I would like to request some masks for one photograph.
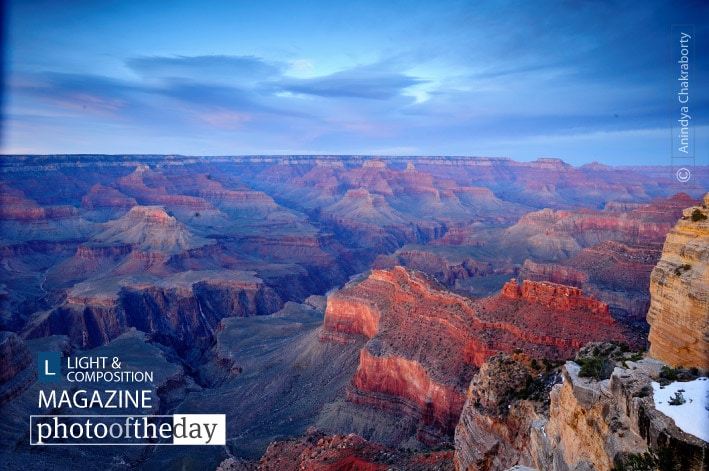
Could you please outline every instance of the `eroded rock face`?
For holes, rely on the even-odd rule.
[[[640,347],[645,343],[642,335],[615,321],[609,312],[607,304],[583,295],[582,289],[545,282],[532,282],[525,280],[521,286],[513,279],[504,286],[500,295],[480,300],[476,302],[481,317],[515,333],[516,339],[510,340],[515,346],[534,357],[558,360],[568,358],[588,342],[606,340],[626,342],[635,347]]]
[[[18,395],[36,379],[37,374],[33,364],[30,352],[22,339],[14,333],[10,332],[0,332],[0,406],[11,400]]]
[[[390,270],[374,270],[367,279],[352,283],[329,296],[320,340],[351,343],[364,338],[367,342],[361,352],[359,366],[346,397],[350,402],[417,418],[419,426],[415,436],[426,444],[449,440],[465,402],[468,385],[475,371],[493,355],[500,352],[510,353],[518,349],[537,358],[559,359],[566,358],[587,341],[608,339],[631,341],[632,336],[614,322],[605,304],[582,296],[582,292],[576,288],[550,284],[526,283],[526,289],[511,282],[504,295],[478,301],[450,292],[428,275],[396,267]]]
[[[628,369],[616,367],[609,380],[597,381],[592,379],[579,377],[580,366],[568,361],[563,370],[564,382],[552,388],[549,420],[544,418],[533,421],[531,433],[530,450],[537,469],[554,471],[569,470],[588,470],[609,471],[632,455],[661,451],[668,460],[684,470],[704,470],[708,464],[706,456],[707,443],[678,429],[672,420],[654,409],[651,382],[657,379],[663,364],[650,358],[636,362],[627,362]]]
[[[564,311],[575,309],[583,309],[597,315],[600,322],[613,324],[607,304],[596,300],[592,297],[586,297],[581,289],[549,282],[537,282],[525,280],[520,288],[514,278],[503,287],[502,295],[511,299],[519,299]]]
[[[638,324],[644,324],[645,318],[650,302],[649,284],[651,271],[660,259],[661,253],[661,242],[648,242],[642,245],[630,244],[613,241],[606,241],[593,246],[585,248],[573,257],[558,263],[542,263],[526,260],[519,274],[519,279],[535,281],[548,281],[582,288],[584,292],[606,302],[615,318]]]
[[[436,381],[418,361],[413,361],[401,356],[376,356],[364,349],[361,350],[359,367],[351,382],[356,390],[349,393],[348,399],[355,403],[364,404],[380,409],[392,408],[400,410],[409,408],[413,414],[421,416],[421,429],[418,435],[426,440],[424,426],[432,427],[436,436],[435,429],[448,433],[455,427],[465,400],[464,396],[456,386]],[[397,404],[392,403],[390,398],[398,398]],[[388,396],[383,398],[379,396],[381,394]]]
[[[34,317],[24,332],[26,339],[58,334],[67,335],[81,348],[91,348],[107,343],[132,327],[151,334],[153,339],[174,347],[178,351],[195,347],[205,348],[214,340],[214,332],[222,318],[270,314],[280,309],[284,303],[281,297],[252,273],[231,271],[203,271],[180,274],[160,279],[146,279],[141,283],[118,279],[112,284],[98,284],[86,283],[78,285],[69,291],[66,301],[63,305]]]
[[[456,281],[478,276],[486,276],[494,273],[493,264],[485,261],[477,261],[471,258],[465,258],[459,261],[451,261],[430,252],[412,249],[406,250],[402,249],[389,256],[379,256],[375,261],[372,267],[376,269],[386,269],[398,266],[404,266],[411,269],[419,270],[432,275],[439,281],[451,287],[456,286]]]
[[[682,218],[668,234],[663,249],[662,257],[652,272],[650,286],[651,304],[646,318],[651,325],[649,337],[650,345],[649,355],[674,367],[681,366],[698,368],[704,371],[709,371],[709,211],[709,193],[704,199],[704,204],[686,209]]]
[[[452,452],[413,453],[389,449],[353,434],[341,435],[327,435],[322,431],[311,428],[300,438],[271,443],[265,453],[257,463],[244,463],[231,459],[223,461],[217,471],[230,471],[265,470],[280,471],[284,470],[337,471],[341,470],[384,471],[390,469],[404,469],[408,471],[424,471],[434,469],[441,471],[453,471]]]
[[[544,397],[557,374],[554,370],[548,371],[538,361],[533,362],[524,354],[499,354],[490,358],[482,367],[472,380],[467,393],[467,399],[455,432],[455,457],[456,469],[463,471],[471,470],[504,470],[518,463],[533,464],[528,448],[529,435],[533,421],[543,418],[545,410]]]

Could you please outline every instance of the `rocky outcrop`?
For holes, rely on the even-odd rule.
[[[206,348],[213,341],[214,331],[222,318],[270,314],[280,309],[284,302],[278,294],[251,273],[201,271],[174,275],[163,279],[135,283],[129,279],[114,279],[112,283],[85,283],[75,286],[69,293],[64,304],[50,311],[38,313],[30,322],[23,333],[27,339],[51,335],[67,335],[84,349],[103,345],[133,327],[151,334],[152,339],[174,347],[179,351],[193,347]]]
[[[23,340],[14,333],[4,331],[0,333],[0,406],[15,398],[35,380],[37,376],[37,372],[29,350]]]
[[[521,287],[514,279],[505,285],[500,295],[480,300],[476,303],[480,308],[479,315],[488,321],[507,328],[515,333],[514,345],[536,358],[563,359],[571,356],[580,348],[590,341],[611,340],[628,343],[638,348],[645,343],[642,335],[616,322],[610,314],[606,304],[589,297],[585,297],[580,289],[546,282],[532,282],[525,280]],[[517,342],[522,340],[528,343],[523,347]]]
[[[370,442],[354,434],[343,435],[339,434],[329,435],[315,428],[309,428],[305,435],[296,439],[271,443],[265,453],[257,463],[246,463],[231,459],[223,461],[217,471],[245,471],[254,469],[275,471],[288,470],[334,471],[340,470],[381,471],[392,469],[404,469],[408,471],[425,471],[433,469],[441,471],[454,471],[451,451],[439,452],[415,453],[390,449],[378,444]]]
[[[202,238],[194,234],[183,224],[168,214],[162,207],[154,206],[133,206],[127,214],[118,220],[106,223],[103,230],[92,238],[93,241],[105,244],[129,244],[136,250],[169,254],[175,254],[180,253],[188,249],[214,243],[214,241]]]
[[[650,302],[649,284],[651,271],[660,259],[661,251],[661,243],[647,242],[642,245],[630,245],[613,241],[606,241],[584,249],[569,259],[554,263],[542,263],[526,260],[518,275],[520,279],[536,281],[549,281],[581,288],[587,293],[607,303],[614,316],[625,321],[643,324]]]
[[[367,296],[359,296],[355,295],[351,297],[337,296],[330,296],[327,302],[321,339],[333,340],[347,343],[351,335],[362,335],[371,339],[379,330],[379,321],[382,314],[374,301],[370,302]]]
[[[463,471],[472,470],[504,470],[518,463],[533,464],[528,446],[533,422],[545,416],[546,409],[545,398],[551,385],[556,381],[558,372],[549,363],[545,365],[522,354],[499,354],[490,358],[475,376],[468,389],[466,402],[455,432],[455,459],[456,469]]]
[[[520,288],[519,284],[513,279],[503,287],[502,295],[511,299],[520,299],[558,310],[565,311],[579,309],[587,311],[597,316],[597,321],[609,324],[614,323],[609,311],[607,304],[596,300],[593,296],[585,297],[581,289],[549,282],[537,282],[525,280]]]
[[[354,403],[418,418],[417,438],[426,443],[440,443],[452,434],[465,400],[465,392],[474,372],[491,356],[499,352],[512,353],[516,348],[538,358],[558,359],[566,358],[587,341],[609,338],[630,341],[631,336],[613,321],[605,304],[583,297],[579,289],[546,283],[527,283],[524,288],[511,281],[503,296],[477,301],[450,292],[428,275],[397,267],[390,270],[375,270],[364,280],[353,282],[329,296],[320,340],[351,343],[363,338],[368,339],[360,354],[360,362],[346,398]]]
[[[91,189],[81,200],[81,207],[90,210],[97,210],[110,209],[115,211],[120,209],[127,210],[138,204],[135,199],[122,193],[117,189],[104,186],[100,184],[96,184]]]
[[[520,270],[519,277],[521,280],[544,281],[581,288],[585,286],[588,281],[588,274],[574,267],[565,265],[548,263],[538,263],[531,260],[525,260],[523,267]]]
[[[420,426],[417,433],[420,439],[437,441],[452,432],[464,400],[464,387],[470,380],[475,362],[480,354],[488,356],[487,346],[475,346],[469,342],[473,329],[472,308],[466,299],[442,289],[434,280],[419,272],[411,272],[399,267],[389,271],[375,271],[366,279],[358,283],[353,283],[329,297],[321,339],[351,342],[352,336],[364,336],[370,339],[360,354],[359,366],[347,395],[348,399],[355,403],[419,418]]]
[[[662,257],[651,274],[650,292],[652,300],[647,316],[650,327],[650,355],[672,366],[695,367],[709,372],[709,210],[709,193],[704,199],[704,204],[686,209],[682,218],[668,234],[663,249]]]
[[[564,382],[552,388],[549,420],[542,418],[534,421],[532,426],[530,448],[537,469],[554,471],[567,470],[589,470],[608,471],[631,458],[649,453],[684,470],[705,470],[709,464],[707,452],[709,445],[701,440],[678,429],[669,418],[655,409],[652,394],[651,382],[659,377],[662,363],[648,359],[637,362],[626,362],[627,368],[616,368],[609,379],[600,381],[579,376],[580,366],[572,362],[567,363],[563,370]]]
[[[372,269],[389,269],[399,265],[407,268],[424,272],[434,276],[440,282],[450,287],[455,287],[458,280],[465,280],[472,277],[489,275],[495,272],[492,262],[480,261],[466,257],[461,260],[454,259],[450,260],[430,251],[413,249],[402,249],[389,256],[379,256],[372,265]]]
[[[439,443],[443,431],[443,436],[453,430],[458,420],[465,398],[456,385],[445,384],[440,380],[433,379],[430,374],[418,361],[410,360],[402,356],[377,356],[364,349],[360,353],[359,367],[351,382],[355,389],[348,392],[348,400],[380,409],[390,409],[420,417],[418,437],[422,442]]]

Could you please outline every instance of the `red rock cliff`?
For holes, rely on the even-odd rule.
[[[418,431],[418,438],[434,442],[452,433],[465,400],[466,388],[475,371],[491,356],[499,352],[512,353],[517,348],[537,358],[563,359],[589,341],[607,339],[626,340],[630,338],[612,319],[605,304],[585,297],[580,289],[547,283],[529,283],[520,287],[514,282],[509,283],[501,296],[478,301],[452,293],[427,275],[396,267],[390,270],[376,270],[366,279],[358,283],[352,283],[329,297],[321,340],[351,341],[362,335],[369,339],[361,351],[359,368],[353,378],[347,400],[376,408],[398,411],[402,414],[417,416],[427,429]]]
[[[503,287],[502,295],[511,299],[521,299],[548,307],[563,311],[568,311],[574,309],[581,309],[597,315],[598,321],[610,324],[614,323],[606,303],[595,300],[593,296],[585,297],[581,289],[569,286],[548,282],[539,282],[524,280],[521,288],[514,279],[513,279]]]

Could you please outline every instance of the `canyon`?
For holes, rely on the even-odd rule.
[[[623,376],[642,363],[631,355],[646,346],[650,321],[650,355],[673,366],[707,368],[700,362],[703,332],[699,314],[706,308],[705,220],[692,221],[694,210],[706,214],[701,198],[707,188],[678,188],[657,169],[604,167],[596,164],[576,168],[554,158],[522,163],[500,158],[333,156],[259,156],[225,157],[59,155],[55,156],[11,156],[0,163],[0,332],[0,412],[16,418],[45,413],[34,404],[38,390],[36,355],[40,351],[59,351],[65,356],[117,354],[162,373],[154,386],[160,413],[226,413],[228,444],[224,448],[142,447],[135,453],[113,448],[117,469],[269,469],[289,463],[315,470],[357,465],[363,469],[506,469],[517,464],[544,469],[552,462],[576,463],[566,413],[582,414],[590,406],[576,396],[590,387],[630,403]],[[88,469],[103,469],[100,447],[66,451],[64,447],[32,448],[22,426],[0,426],[1,460],[14,466],[31,466],[40,455],[50,469],[64,469],[80,462]],[[580,378],[570,361],[591,342],[626,349],[607,385]],[[596,450],[584,460],[603,470],[627,454],[644,453],[642,431],[633,431],[642,438],[613,451]],[[687,293],[687,319],[672,317],[677,292]],[[701,333],[680,347],[681,328]],[[639,367],[647,378],[658,376],[658,367]],[[578,436],[590,433],[578,425]]]

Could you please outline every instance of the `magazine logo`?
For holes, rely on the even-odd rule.
[[[226,445],[226,423],[225,414],[175,414],[169,415],[34,415],[30,416],[30,445],[41,445],[84,446],[91,445]]]
[[[104,445],[226,445],[226,420],[224,414],[195,414],[149,415],[153,407],[155,381],[153,371],[126,367],[119,356],[91,355],[70,356],[62,360],[60,352],[39,352],[37,357],[38,377],[39,383],[55,383],[39,388],[37,395],[37,410],[49,412],[65,411],[69,414],[30,415],[30,444],[34,446],[55,445],[69,446]],[[105,415],[102,411],[118,412],[124,415]],[[71,414],[76,409],[80,414]]]
[[[61,354],[58,352],[38,352],[38,360],[37,364],[38,368],[38,382],[43,383],[55,383],[61,381]]]

